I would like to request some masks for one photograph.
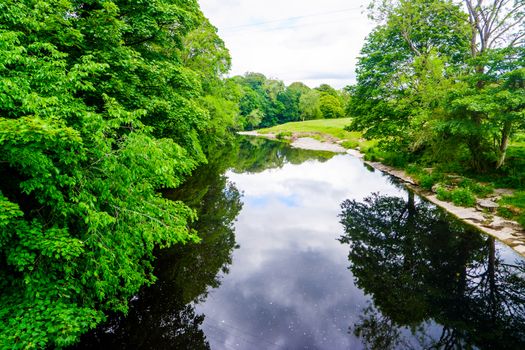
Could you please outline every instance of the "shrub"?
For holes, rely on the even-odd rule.
[[[494,189],[492,185],[484,185],[471,180],[465,178],[460,182],[458,186],[462,188],[468,189],[470,190],[477,195],[482,196],[480,197],[485,197],[493,192]]]
[[[276,138],[280,140],[284,140],[291,137],[292,136],[292,132],[288,131],[283,131],[285,132],[279,132],[276,136]]]
[[[390,152],[385,152],[383,158],[383,162],[384,164],[400,168],[402,168],[406,167],[409,161],[408,155],[404,153],[400,152],[396,152],[388,151]]]
[[[436,184],[437,183],[437,179],[433,176],[431,174],[427,174],[420,177],[419,185],[423,188],[427,190],[431,190],[435,183]]]
[[[472,192],[467,188],[456,188],[450,193],[452,202],[456,205],[466,207],[471,207],[475,206],[476,202],[476,198]]]
[[[437,198],[442,201],[451,201],[452,197],[451,196],[451,192],[442,187],[438,187],[437,190]]]

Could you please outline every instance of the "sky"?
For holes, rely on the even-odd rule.
[[[232,69],[230,75],[241,75],[247,72],[259,72],[270,78],[282,80],[288,85],[293,82],[300,81],[313,88],[326,83],[338,89],[355,82],[355,64],[365,38],[375,25],[366,17],[366,6],[370,0],[199,0],[202,11],[218,29],[220,37],[224,40],[232,56]]]

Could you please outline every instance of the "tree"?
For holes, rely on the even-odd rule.
[[[197,165],[206,160],[203,150],[209,139],[203,136],[210,129],[217,131],[219,123],[211,122],[209,111],[202,104],[204,78],[216,73],[194,71],[203,68],[197,58],[182,60],[186,36],[205,21],[196,1],[163,0],[147,1],[7,0],[0,5],[0,177],[7,180],[0,182],[0,348],[28,348],[63,347],[76,341],[81,333],[101,322],[109,312],[126,312],[129,298],[143,285],[154,283],[152,262],[154,248],[199,240],[197,235],[187,227],[195,217],[195,212],[182,203],[168,200],[159,195],[158,189],[178,187]]]
[[[460,111],[461,115],[455,115],[453,119],[467,125],[470,130],[465,138],[471,153],[473,167],[479,171],[484,171],[492,162],[497,170],[504,164],[509,137],[510,137],[513,123],[508,117],[505,122],[501,122],[502,117],[494,112],[485,102],[481,106],[477,106],[471,102],[483,100],[483,96],[495,91],[491,88],[485,89],[487,83],[496,82],[496,77],[508,71],[508,67],[502,71],[499,61],[513,62],[514,69],[522,67],[523,63],[523,54],[516,54],[516,47],[518,52],[522,50],[525,36],[525,28],[522,24],[525,20],[525,2],[521,0],[512,1],[506,0],[479,1],[463,0],[468,13],[468,22],[470,29],[470,58],[467,62],[471,69],[466,78],[471,88],[453,92],[460,97],[456,103],[462,107]],[[491,144],[495,129],[499,129],[499,145],[494,148]],[[496,61],[490,58],[495,56],[499,57]],[[462,121],[466,116],[469,121]]]
[[[83,337],[78,349],[137,347],[152,348],[174,348],[209,349],[209,343],[202,329],[202,324],[206,316],[196,312],[194,303],[203,301],[207,298],[209,290],[220,287],[222,276],[228,273],[233,251],[237,248],[235,238],[234,223],[242,207],[241,194],[223,173],[237,161],[238,147],[234,145],[224,149],[217,158],[211,159],[209,163],[200,168],[184,185],[177,189],[166,191],[165,195],[175,201],[183,201],[196,211],[199,218],[191,226],[202,239],[200,243],[183,246],[175,246],[159,253],[156,269],[157,280],[154,286],[142,289],[131,305],[128,316],[115,315],[92,332]]]
[[[411,95],[417,88],[421,75],[413,66],[417,58],[424,60],[430,56],[437,56],[446,61],[459,62],[465,57],[468,43],[468,28],[462,19],[464,15],[458,7],[448,1],[434,0],[419,0],[417,1],[400,1],[383,8],[381,13],[386,22],[375,28],[367,39],[358,63],[357,74],[357,84],[352,95],[349,112],[355,117],[352,128],[365,131],[367,137],[400,139],[404,136],[409,128],[412,109],[409,104],[398,104],[399,100]]]
[[[319,100],[319,108],[321,112],[323,118],[340,118],[344,116],[344,110],[340,101],[338,97],[328,94],[322,94]]]
[[[457,4],[439,0],[419,1],[382,2],[374,15],[382,22],[367,39],[358,66],[358,83],[353,92],[348,112],[355,116],[352,127],[357,130],[364,130],[367,137],[379,138],[401,146],[407,152],[434,154],[445,152],[441,157],[451,159],[449,150],[456,148],[458,157],[463,156],[463,148],[468,149],[470,167],[481,172],[492,166],[499,169],[504,163],[506,150],[513,128],[522,125],[519,117],[523,109],[516,98],[520,99],[504,81],[523,65],[523,45],[524,30],[521,26],[525,18],[523,1],[496,0],[489,2],[464,0],[465,11]],[[515,97],[500,100],[506,106],[497,110],[491,100],[500,99],[503,95]]]
[[[302,120],[318,119],[322,118],[322,113],[320,109],[320,100],[321,94],[316,90],[311,90],[301,96],[299,103],[299,109]]]

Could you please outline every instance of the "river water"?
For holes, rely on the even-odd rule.
[[[202,243],[160,251],[156,267],[157,283],[143,290],[132,301],[127,317],[115,315],[108,322],[84,337],[78,348],[139,349],[456,349],[470,348],[491,349],[525,349],[525,261],[511,249],[457,221],[444,212],[405,189],[390,177],[368,168],[351,156],[291,149],[281,143],[249,138],[241,141],[231,150],[212,159],[207,167],[199,170],[182,189],[164,194],[175,200],[184,200],[197,210],[200,220],[193,225],[202,238]]]

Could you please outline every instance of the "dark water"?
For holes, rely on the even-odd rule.
[[[349,156],[294,150],[277,143],[248,139],[211,161],[209,166],[198,171],[183,189],[166,194],[169,198],[185,200],[198,211],[200,219],[195,225],[202,238],[201,244],[175,248],[160,252],[156,273],[160,280],[134,297],[128,317],[116,316],[84,338],[78,348],[107,349],[310,349],[525,349],[525,261],[507,247],[454,220],[450,216],[407,191],[388,177],[364,167],[360,161]]]

